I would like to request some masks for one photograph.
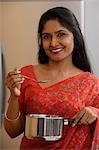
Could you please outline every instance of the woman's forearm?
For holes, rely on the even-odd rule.
[[[6,114],[4,118],[4,126],[6,130],[10,137],[14,138],[15,137],[22,133],[24,129],[24,118],[22,112],[19,111],[18,98],[19,97],[13,96],[11,94],[9,101],[8,109],[7,110]]]
[[[19,106],[18,101],[18,97],[16,96],[11,95],[8,102],[9,103],[8,106],[6,114],[8,118],[13,119],[14,119],[18,116],[19,112]]]

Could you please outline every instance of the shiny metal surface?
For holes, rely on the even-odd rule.
[[[45,115],[41,114],[29,114],[31,115],[27,115],[26,118],[25,132],[25,136],[30,139],[42,139],[50,141],[54,141],[60,139],[62,135],[63,119],[62,117],[54,116]]]

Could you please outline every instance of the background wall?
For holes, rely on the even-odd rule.
[[[88,51],[92,65],[94,72],[97,76],[99,79],[99,64],[98,66],[99,62],[99,1],[97,0],[85,0],[85,25],[84,29],[86,40],[87,45],[88,49]]]
[[[0,46],[1,48],[1,44],[2,34],[2,3],[0,1]],[[0,115],[0,147],[2,143],[2,139],[1,141],[2,138],[2,134],[1,123],[1,114]],[[1,105],[0,106],[0,114],[1,112],[1,108],[2,109]],[[0,104],[1,104],[1,97],[0,99]],[[1,62],[1,58],[0,57],[0,62]],[[0,77],[0,81],[1,83],[1,79]],[[1,85],[0,83],[0,87],[1,89]],[[1,92],[0,90],[0,94],[1,96]],[[0,68],[1,66],[1,65],[0,63]],[[1,77],[1,72],[0,75]]]
[[[2,33],[2,3],[0,1],[0,43],[1,43]],[[1,45],[1,44],[0,44],[0,45]]]

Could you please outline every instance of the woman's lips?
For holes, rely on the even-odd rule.
[[[53,53],[57,53],[63,51],[63,48],[57,48],[55,49],[54,49],[49,50]]]

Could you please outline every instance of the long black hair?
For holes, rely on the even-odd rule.
[[[84,70],[82,71],[87,71],[92,72],[91,69],[90,63],[88,58],[85,45],[84,38],[82,33],[78,22],[75,16],[72,11],[67,8],[61,7],[54,7],[56,8],[52,8],[48,10],[41,16],[38,27],[38,43],[39,49],[38,56],[38,60],[40,64],[44,64],[49,62],[49,58],[46,54],[43,48],[42,43],[42,32],[44,28],[45,23],[50,20],[57,20],[61,25],[65,27],[70,31],[71,31],[74,37],[74,47],[72,55],[72,61],[74,65],[80,69]]]

